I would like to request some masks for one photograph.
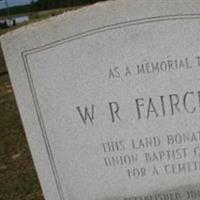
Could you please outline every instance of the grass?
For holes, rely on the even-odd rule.
[[[13,93],[11,85],[7,74],[0,76],[0,200],[43,200],[42,194],[38,180],[31,157],[20,118]]]
[[[29,149],[17,107],[11,84],[7,72],[2,52],[0,48],[0,200],[44,200],[36,172],[34,167]],[[10,30],[14,28],[8,28],[10,29],[1,30],[0,33],[1,34]]]
[[[0,50],[0,200],[44,200],[40,186],[33,163],[23,128],[20,118],[15,99],[5,64],[5,63],[1,47]],[[74,8],[67,8],[53,10],[45,13],[45,14],[37,16],[31,18],[31,22],[39,21],[53,15],[56,15],[66,11],[79,8],[78,6]],[[14,29],[19,28],[19,26],[5,29],[0,29],[0,35]]]

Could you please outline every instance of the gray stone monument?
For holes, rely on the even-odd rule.
[[[87,7],[23,27],[2,37],[1,41],[9,72],[35,165],[38,173],[46,200],[172,200],[199,199],[200,171],[200,36],[200,2],[195,0],[159,1],[155,0],[149,1],[117,0],[101,3]]]

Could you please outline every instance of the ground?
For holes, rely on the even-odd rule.
[[[37,176],[33,163],[30,152],[25,135],[13,92],[5,64],[1,47],[0,49],[0,200],[44,200],[41,190],[39,182]],[[59,14],[65,11],[80,8],[78,7],[74,7],[72,8],[66,8],[53,10],[49,11],[41,12],[36,15],[31,17],[30,23],[40,20],[44,19],[50,16]],[[6,32],[20,27],[13,27],[11,28],[2,30],[0,28],[0,35]]]
[[[42,194],[30,153],[25,136],[23,128],[18,111],[12,89],[8,76],[5,72],[3,75],[0,75],[0,200],[43,200]]]
[[[10,81],[8,76],[3,57],[2,51],[0,49],[0,200],[43,200],[43,198],[39,182],[36,173],[32,160],[30,152],[20,118],[15,99]],[[4,30],[0,31],[0,35],[1,34],[9,30]]]
[[[5,74],[0,76],[0,139],[0,200],[41,200],[43,199],[41,191],[31,157],[20,118],[13,93],[11,85],[7,74]]]

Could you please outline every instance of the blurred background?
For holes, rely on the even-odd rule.
[[[0,47],[0,200],[44,200],[38,179],[31,157],[29,149],[17,107],[9,77],[6,67],[2,51]],[[75,9],[95,3],[103,0],[0,0],[0,35],[25,25],[31,23]]]

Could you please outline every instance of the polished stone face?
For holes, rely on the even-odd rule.
[[[111,200],[115,199],[132,200],[176,200],[198,198],[198,190],[200,170],[200,127],[199,123],[200,115],[200,46],[200,17],[199,13],[200,2],[176,1],[147,1],[117,0],[112,2],[102,3],[70,13],[27,27],[3,37],[2,44],[14,89],[29,143],[45,196],[47,200]]]

